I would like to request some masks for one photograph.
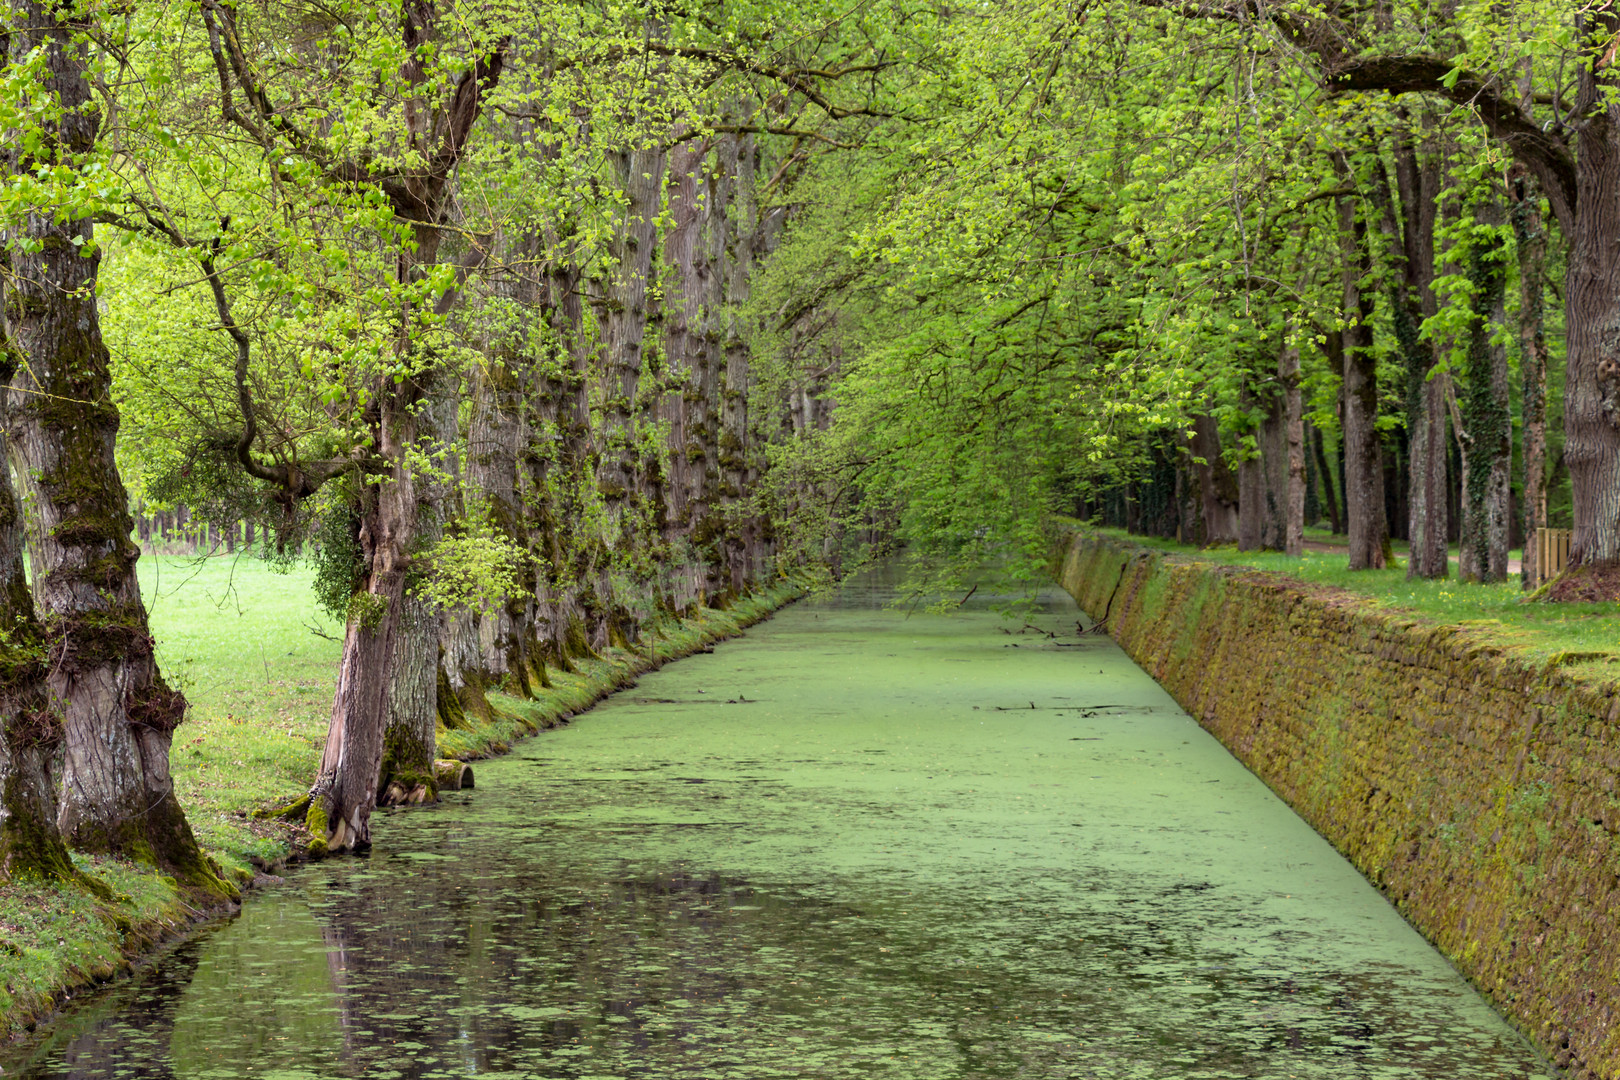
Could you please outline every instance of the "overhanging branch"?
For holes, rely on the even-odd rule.
[[[1435,55],[1369,56],[1345,63],[1329,74],[1327,84],[1331,94],[1382,90],[1389,93],[1427,93],[1473,109],[1491,133],[1537,176],[1566,235],[1572,235],[1577,192],[1575,156],[1563,138],[1538,126],[1504,91],[1498,80],[1466,71],[1454,74],[1453,64]]]

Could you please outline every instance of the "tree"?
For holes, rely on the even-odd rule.
[[[0,881],[32,876],[70,880],[78,879],[56,821],[57,796],[52,784],[51,763],[61,749],[63,734],[61,718],[50,698],[47,682],[48,639],[35,615],[24,569],[23,512],[7,469],[0,470]],[[8,405],[9,388],[0,384],[0,412]],[[2,372],[6,384],[15,372]]]
[[[1523,423],[1523,495],[1525,540],[1521,564],[1521,582],[1528,590],[1540,582],[1538,529],[1545,527],[1545,507],[1547,355],[1544,321],[1544,268],[1547,239],[1543,224],[1538,195],[1522,167],[1512,179],[1513,195],[1510,216],[1515,238],[1520,284],[1520,339]]]
[[[1504,80],[1470,71],[1468,54],[1454,60],[1430,54],[1390,53],[1345,61],[1331,75],[1337,91],[1423,92],[1467,106],[1540,183],[1569,247],[1564,293],[1567,334],[1564,461],[1568,465],[1574,500],[1573,566],[1599,566],[1620,561],[1620,421],[1616,410],[1620,395],[1620,361],[1609,328],[1620,323],[1620,295],[1612,286],[1620,267],[1610,238],[1620,229],[1620,102],[1613,92],[1617,75],[1603,57],[1620,21],[1612,12],[1582,12],[1577,23],[1575,98],[1550,121],[1540,122],[1518,95],[1508,96],[1517,79]]]
[[[37,70],[36,124],[11,152],[13,206],[24,204],[9,229],[6,328],[15,391],[6,419],[10,454],[37,522],[38,556],[35,592],[50,644],[48,688],[63,717],[60,831],[74,847],[155,863],[191,889],[220,898],[235,895],[203,857],[173,792],[169,768],[170,735],[183,718],[186,702],[159,674],[134,566],[140,552],[129,539],[132,525],[113,450],[120,417],[111,399],[110,361],[100,331],[95,289],[100,258],[84,208],[70,194],[95,155],[99,118],[91,100],[83,22],[37,2],[17,2],[8,10],[8,61],[14,70]]]

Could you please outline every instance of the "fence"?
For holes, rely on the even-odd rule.
[[[1536,530],[1537,558],[1536,566],[1537,576],[1536,586],[1543,584],[1562,572],[1568,566],[1572,530],[1541,528]]]

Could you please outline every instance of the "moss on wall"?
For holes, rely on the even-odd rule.
[[[1188,711],[1364,873],[1404,915],[1573,1077],[1620,1078],[1620,745],[1620,696],[1615,687],[1578,682],[1556,667],[1510,656],[1462,627],[1426,625],[1344,592],[1245,568],[1196,563],[1081,532],[1060,539],[1052,570],[1065,589]]]

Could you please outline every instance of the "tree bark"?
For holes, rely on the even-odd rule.
[[[416,513],[413,472],[404,464],[404,449],[414,442],[415,401],[410,382],[398,387],[386,378],[375,387],[380,397],[379,449],[392,466],[384,482],[369,484],[364,493],[359,540],[364,570],[361,588],[351,604],[329,730],[315,782],[307,824],[315,853],[360,849],[370,845],[369,819],[376,802],[385,746],[394,660],[401,635],[419,628],[405,624],[404,590],[407,552],[414,537]]]
[[[611,155],[613,168],[627,201],[613,244],[615,265],[604,287],[605,304],[598,318],[603,329],[602,409],[598,441],[597,480],[602,509],[592,615],[592,641],[595,648],[627,644],[637,636],[637,622],[626,604],[630,598],[614,595],[630,578],[642,576],[639,560],[649,545],[650,524],[641,466],[636,410],[649,309],[649,285],[655,260],[666,156],[657,146],[619,151]]]
[[[1278,374],[1283,390],[1283,433],[1286,446],[1287,474],[1282,549],[1290,558],[1304,555],[1303,536],[1306,489],[1303,407],[1300,376],[1300,355],[1297,343],[1291,334],[1279,357]]]
[[[129,539],[133,524],[113,452],[119,417],[111,396],[109,356],[101,336],[95,293],[99,254],[85,249],[92,226],[68,215],[30,214],[12,232],[10,287],[6,290],[8,331],[18,368],[12,382],[21,393],[10,411],[10,454],[36,519],[38,543],[36,595],[51,641],[48,686],[64,725],[59,827],[71,845],[84,850],[114,854],[160,866],[190,890],[217,899],[236,895],[204,859],[175,796],[169,769],[170,734],[183,718],[186,702],[159,675],[135,569],[140,550]],[[69,165],[94,148],[99,122],[85,74],[86,46],[71,39],[77,28],[44,4],[13,0],[8,60],[16,64],[37,50],[44,63],[44,90],[61,104],[46,154]],[[11,158],[12,168],[24,172],[39,160]]]
[[[1238,506],[1238,534],[1237,547],[1240,552],[1255,551],[1262,549],[1263,521],[1262,503],[1265,491],[1263,462],[1261,454],[1257,452],[1243,459],[1238,468],[1239,501]]]
[[[1409,448],[1411,473],[1409,506],[1410,554],[1408,578],[1439,579],[1449,575],[1447,476],[1448,457],[1446,403],[1450,382],[1448,375],[1431,373],[1415,376],[1409,367]]]
[[[377,784],[380,804],[387,805],[408,801],[414,803],[433,801],[437,796],[432,765],[437,756],[436,727],[438,716],[440,614],[406,589],[402,597],[398,633],[393,642],[383,752]]]
[[[315,853],[364,849],[370,845],[370,816],[377,803],[385,756],[391,752],[414,768],[425,758],[431,776],[433,725],[436,713],[438,619],[406,591],[406,578],[418,539],[436,540],[439,523],[436,493],[424,488],[412,455],[436,444],[438,421],[432,398],[436,380],[447,377],[431,360],[417,374],[399,379],[384,373],[370,387],[378,411],[372,434],[379,463],[362,490],[358,539],[362,568],[359,588],[351,603],[326,744],[312,792],[307,824]],[[418,221],[414,253],[401,261],[397,273],[407,282],[438,260],[439,229]],[[397,361],[403,364],[413,348],[406,321],[395,344]],[[433,701],[424,721],[418,714],[423,693]]]
[[[1547,238],[1541,219],[1538,194],[1525,175],[1514,178],[1514,203],[1511,213],[1516,242],[1521,292],[1519,329],[1521,349],[1522,403],[1523,416],[1522,435],[1524,478],[1524,542],[1521,563],[1521,581],[1524,588],[1534,589],[1539,580],[1537,530],[1546,526],[1544,518],[1546,455],[1546,358],[1543,280]]]
[[[438,455],[446,482],[424,505],[424,511],[437,503],[439,520],[481,525],[494,516],[491,499],[480,485],[492,478],[475,467],[475,460],[489,454],[487,427],[494,400],[490,384],[491,367],[500,363],[487,353],[482,362],[473,364],[465,379],[471,417],[465,464],[455,449],[458,443],[458,387],[443,386],[433,410]],[[436,713],[439,722],[448,728],[464,726],[468,712],[485,721],[493,714],[486,692],[494,680],[493,665],[504,665],[506,657],[495,653],[494,642],[499,620],[509,605],[526,610],[526,594],[488,613],[469,608],[438,612]],[[514,429],[502,450],[514,467],[518,436]],[[511,511],[513,479],[508,477],[506,508]],[[384,760],[384,792],[388,791],[389,764]],[[497,524],[496,529],[509,539],[521,539]],[[417,544],[432,542],[425,529]],[[442,537],[444,528],[435,524],[434,535]],[[418,757],[411,767],[414,772],[422,763]],[[486,312],[497,305],[486,303]]]
[[[1238,539],[1240,495],[1236,481],[1223,459],[1217,423],[1208,413],[1195,416],[1189,448],[1195,460],[1193,466],[1198,483],[1204,545],[1215,545],[1234,542]]]
[[[512,328],[490,358],[472,374],[472,395],[467,454],[467,480],[479,513],[488,513],[497,532],[511,542],[524,545],[523,512],[519,487],[518,454],[530,442],[525,405],[533,377],[526,359],[528,343],[525,318],[523,328]],[[508,597],[503,605],[477,621],[479,668],[496,678],[504,691],[525,698],[533,697],[535,685],[546,683],[543,660],[531,656],[530,643],[535,636],[530,596]],[[447,644],[447,666],[460,670],[465,681],[471,670],[464,657],[452,666]],[[533,307],[513,300],[514,318]]]
[[[4,431],[0,429],[0,624],[6,631],[0,650],[0,881],[34,878],[70,880],[78,879],[58,827],[56,799],[51,780],[51,762],[64,742],[61,717],[51,703],[47,681],[48,640],[36,616],[24,569],[25,545],[22,510],[5,463]],[[0,389],[0,416],[9,403],[6,384],[15,372],[4,371]],[[0,347],[9,335],[0,326]]]
[[[440,713],[438,694],[444,616],[409,587],[402,593],[399,631],[392,653],[383,754],[378,783],[382,803],[433,801],[436,797],[433,764],[437,756],[436,725]],[[441,539],[453,481],[458,466],[452,449],[456,438],[459,381],[446,372],[439,372],[432,394],[416,410],[420,436],[415,456],[427,463],[413,483],[416,497],[413,547],[423,550]],[[481,671],[476,685],[482,691]]]
[[[1576,222],[1566,285],[1567,364],[1565,382],[1565,429],[1564,460],[1570,476],[1574,516],[1570,555],[1571,567],[1607,564],[1620,561],[1620,288],[1620,246],[1613,241],[1620,232],[1620,104],[1603,105],[1585,123],[1580,136]],[[1593,74],[1582,67],[1582,87],[1593,84]]]
[[[1434,374],[1437,358],[1433,346],[1421,337],[1422,322],[1438,313],[1438,304],[1433,292],[1436,214],[1440,188],[1441,156],[1430,146],[1421,157],[1407,135],[1396,140],[1394,159],[1401,220],[1397,227],[1393,201],[1380,174],[1385,233],[1389,236],[1391,261],[1400,269],[1400,282],[1389,289],[1392,321],[1406,371],[1406,418],[1409,471],[1408,498],[1409,579],[1445,578],[1449,573],[1446,497],[1448,448],[1446,442],[1446,376]]]
[[[1269,409],[1263,419],[1259,435],[1264,486],[1263,495],[1261,545],[1264,549],[1280,551],[1284,549],[1287,530],[1288,490],[1289,483],[1286,420],[1286,396],[1280,385],[1272,389]]]
[[[1507,572],[1508,524],[1512,445],[1506,349],[1493,342],[1493,324],[1501,320],[1505,280],[1500,242],[1480,243],[1473,252],[1470,274],[1474,287],[1473,320],[1469,338],[1465,391],[1459,404],[1458,436],[1464,453],[1464,506],[1459,558],[1459,578],[1485,583],[1505,580]],[[1500,208],[1493,199],[1482,204],[1475,217],[1483,224],[1500,224]]]
[[[703,182],[704,206],[698,240],[698,260],[706,265],[706,273],[698,279],[703,312],[699,332],[704,345],[695,356],[687,404],[687,455],[692,464],[692,544],[700,566],[700,592],[703,603],[712,603],[726,591],[726,523],[720,491],[722,483],[720,457],[722,405],[721,390],[725,360],[725,253],[729,238],[728,206],[735,178],[724,164],[723,155],[715,154],[716,167],[705,173]]]
[[[1389,540],[1385,514],[1381,453],[1376,425],[1378,393],[1371,325],[1372,303],[1362,285],[1370,270],[1365,231],[1354,195],[1337,196],[1342,265],[1344,329],[1342,333],[1344,404],[1345,498],[1348,527],[1350,569],[1380,569],[1388,564]],[[1336,162],[1342,181],[1354,179],[1349,166],[1341,157]]]
[[[412,452],[441,444],[439,407],[446,394],[442,359],[430,356],[415,357],[414,310],[401,313],[392,352],[401,372],[380,374],[370,387],[375,416],[371,432],[376,461],[362,490],[359,537],[362,572],[349,614],[327,742],[312,790],[307,823],[315,852],[368,848],[370,814],[376,805],[385,752],[431,776],[433,725],[436,717],[438,620],[405,590],[416,541],[437,539],[442,523],[438,503],[443,493],[421,489]],[[399,75],[411,92],[403,117],[405,142],[420,151],[431,151],[428,168],[385,186],[397,219],[410,224],[413,244],[397,253],[396,283],[417,285],[437,262],[452,193],[451,180],[488,96],[498,84],[504,62],[504,39],[462,72],[447,100],[431,100],[425,63],[438,38],[440,12],[427,5],[406,7],[400,26],[404,57]],[[443,294],[433,308],[442,317],[454,302],[459,286]],[[208,9],[234,22],[234,11],[219,4]],[[269,101],[260,90],[246,96],[260,109]]]
[[[1262,413],[1253,435],[1255,446],[1252,452],[1244,450],[1245,457],[1238,467],[1238,550],[1253,551],[1280,546],[1280,540],[1271,520],[1271,510],[1275,502],[1271,486],[1271,466],[1275,464],[1276,448],[1272,445],[1275,441],[1277,401],[1269,386],[1257,393],[1251,388],[1258,376],[1249,373],[1242,391],[1243,404],[1247,413]]]
[[[546,659],[564,671],[574,671],[571,661],[593,655],[587,636],[581,583],[594,579],[597,545],[566,533],[564,523],[583,520],[586,506],[593,500],[597,474],[591,443],[589,357],[579,269],[566,258],[547,267],[542,305],[550,320],[549,354],[536,396],[534,438],[527,455],[525,504],[529,507],[529,531],[536,549],[536,623],[543,624],[542,649]]]
[[[726,505],[726,540],[727,592],[732,598],[744,595],[754,579],[760,544],[759,524],[745,504],[753,476],[749,407],[752,378],[749,349],[743,330],[740,309],[748,300],[759,220],[755,186],[755,143],[752,135],[733,135],[722,141],[723,159],[731,174],[725,269],[726,310],[725,363],[721,403],[719,457],[721,483],[719,492]]]
[[[713,463],[713,415],[712,398],[715,339],[712,325],[721,303],[720,284],[716,271],[716,194],[713,179],[705,167],[708,143],[689,139],[671,151],[669,173],[669,211],[673,224],[661,247],[669,275],[664,319],[667,386],[659,416],[669,425],[665,493],[666,544],[677,564],[672,604],[683,613],[703,601],[708,580],[702,531]]]

